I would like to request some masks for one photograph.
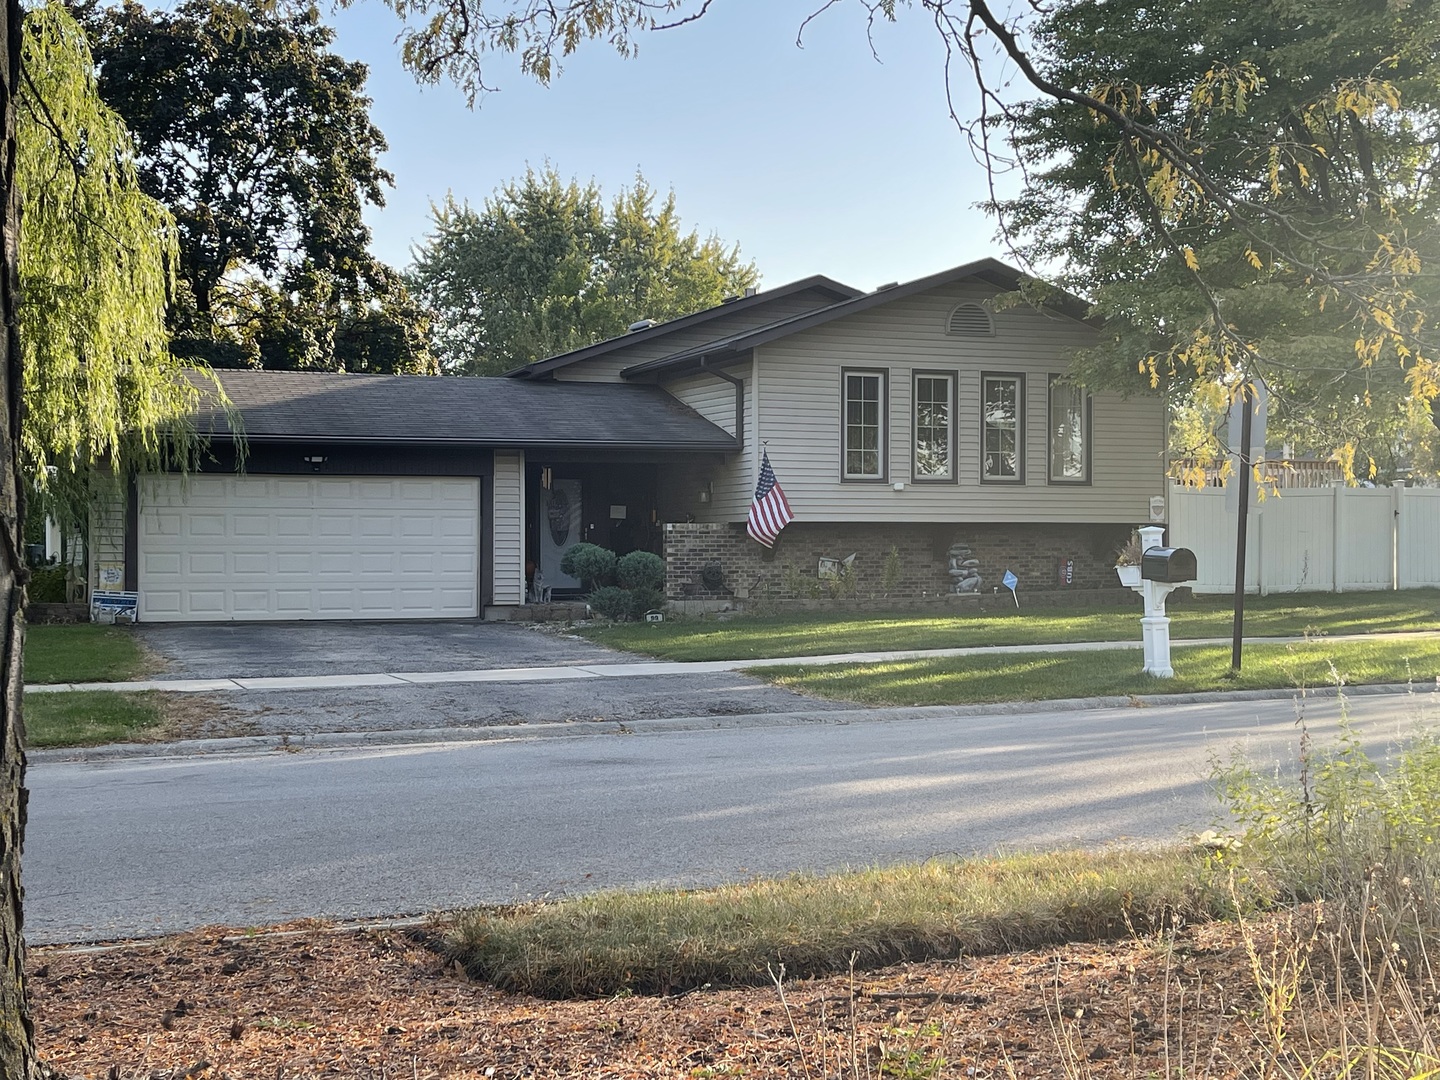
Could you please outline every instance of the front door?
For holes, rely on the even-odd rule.
[[[560,565],[567,550],[582,539],[582,493],[580,480],[556,478],[549,490],[542,489],[538,503],[540,547],[539,569],[545,586],[560,590],[578,590],[583,586],[579,580],[561,572]]]

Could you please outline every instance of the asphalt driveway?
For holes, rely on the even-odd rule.
[[[174,695],[173,709],[183,708],[183,738],[211,738],[244,735],[303,737],[330,732],[381,732],[647,720],[666,718],[701,718],[846,709],[845,702],[821,702],[734,672],[593,679],[270,691],[220,691],[203,695]],[[210,679],[467,670],[641,662],[645,658],[606,649],[558,630],[518,624],[469,622],[377,623],[311,622],[136,626],[143,643],[165,661],[157,679]]]
[[[182,624],[140,624],[135,628],[144,645],[165,661],[158,678],[196,679],[353,674],[399,671],[415,672],[558,666],[582,663],[622,663],[644,659],[596,646],[573,636],[520,624],[459,621],[455,622],[337,622]]]

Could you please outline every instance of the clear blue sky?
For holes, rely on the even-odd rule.
[[[399,21],[378,3],[363,3],[330,16],[339,54],[369,64],[372,116],[390,143],[383,162],[396,178],[384,209],[369,212],[377,256],[400,267],[428,227],[430,204],[449,192],[478,206],[502,182],[549,161],[564,175],[595,180],[611,195],[641,171],[655,188],[673,188],[686,225],[739,244],[770,286],[820,272],[865,289],[918,276],[998,252],[993,222],[973,205],[985,197],[985,174],[948,114],[943,79],[944,50],[933,27],[918,11],[902,11],[899,23],[877,25],[878,64],[870,55],[860,6],[840,4],[808,27],[804,49],[795,47],[796,31],[817,0],[716,0],[710,13],[693,25],[644,36],[638,57],[625,61],[602,43],[589,43],[546,89],[520,74],[514,59],[496,55],[487,69],[487,81],[502,88],[470,108],[450,84],[420,88],[399,63]],[[957,79],[957,110],[968,118],[975,98],[962,72]]]

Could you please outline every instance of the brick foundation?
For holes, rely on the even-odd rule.
[[[1031,594],[1053,603],[1072,593],[1081,602],[1084,594],[1122,590],[1113,570],[1113,554],[1129,535],[1129,528],[1115,525],[919,524],[790,524],[781,534],[773,551],[768,551],[747,537],[743,524],[675,523],[665,525],[666,598],[697,608],[726,601],[749,607],[758,602],[820,601],[910,604],[917,601],[960,602],[1005,592],[1000,579],[1007,568],[1018,576],[1021,597]],[[972,578],[977,571],[980,583],[966,596],[952,596],[952,550],[955,566]],[[818,577],[819,559],[843,560],[854,554],[851,569],[835,580]],[[1068,584],[1060,584],[1058,569],[1061,558],[1073,561],[1073,576]]]

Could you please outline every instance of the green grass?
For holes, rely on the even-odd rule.
[[[784,963],[787,978],[846,971],[853,955],[857,969],[870,969],[901,961],[998,952],[1082,940],[1101,940],[1148,928],[1158,918],[1207,918],[1228,910],[1232,902],[1225,885],[1204,875],[1200,858],[1178,849],[1160,852],[1063,853],[928,863],[823,876],[797,876],[694,891],[615,892],[503,910],[483,909],[460,914],[445,943],[471,975],[510,990],[554,998],[609,995],[621,992],[670,993],[707,985],[765,985],[768,968]]]
[[[1331,684],[1331,663],[1348,684],[1413,682],[1433,687],[1440,672],[1440,638],[1392,640],[1379,636],[1368,640],[1333,642],[1322,639],[1290,645],[1246,645],[1240,677],[1229,677],[1229,646],[1180,646],[1172,650],[1173,679],[1156,679],[1139,672],[1144,660],[1139,650],[1004,654],[823,666],[781,666],[752,669],[749,673],[796,691],[828,698],[885,706],[949,705],[1243,689],[1285,688]]]
[[[166,723],[153,694],[131,694],[102,691],[26,694],[24,705],[27,747],[44,748],[89,746],[128,741],[150,741],[164,735]]]
[[[863,615],[821,612],[782,617],[746,616],[725,621],[677,619],[658,624],[628,624],[588,627],[581,631],[587,639],[614,648],[682,661],[801,656],[856,651],[899,651],[967,646],[1125,640],[1138,638],[1139,598],[1130,606],[1101,609],[1050,609],[1004,613]],[[1440,629],[1440,589],[1389,592],[1333,594],[1291,594],[1246,598],[1246,636],[1297,636],[1307,632],[1338,634]],[[1229,598],[1201,597],[1171,605],[1172,635],[1177,639],[1227,636],[1231,632],[1232,614]]]
[[[27,627],[24,657],[24,679],[29,684],[123,681],[147,674],[151,666],[149,658],[132,633],[119,627],[85,624],[71,625],[42,625]]]

